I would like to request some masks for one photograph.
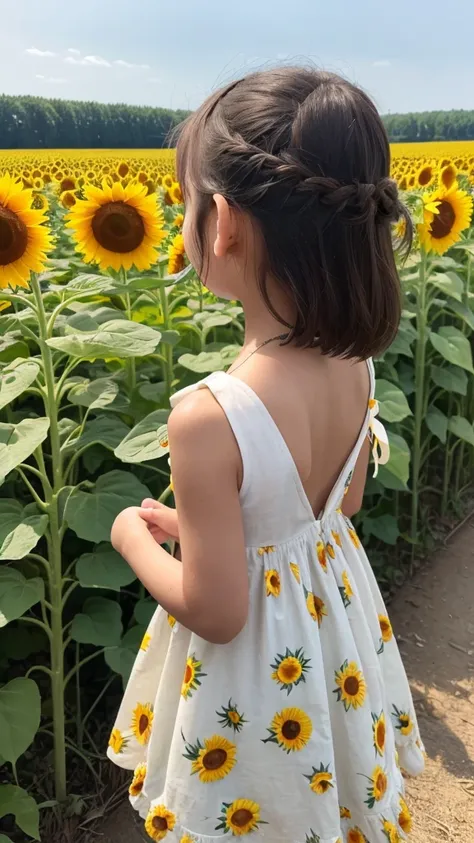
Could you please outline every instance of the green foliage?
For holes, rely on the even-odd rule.
[[[120,104],[114,105],[91,102],[74,101],[27,96],[0,95],[0,124],[2,128],[0,139],[0,149],[19,149],[120,148],[124,149],[147,148],[157,149],[167,146],[170,133],[188,114],[184,111]]]
[[[396,113],[384,116],[384,122],[391,142],[414,142],[468,140],[474,139],[474,110],[449,110],[400,114]]]

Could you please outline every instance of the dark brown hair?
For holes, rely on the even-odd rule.
[[[191,183],[197,191],[196,228],[195,234],[203,268],[205,222],[215,193],[221,193],[231,205],[252,215],[259,225],[266,245],[266,262],[258,282],[268,309],[285,325],[267,295],[266,280],[269,273],[284,287],[296,307],[296,319],[288,338],[301,346],[317,345],[326,354],[364,359],[382,352],[393,341],[400,318],[400,287],[393,253],[391,224],[404,216],[406,223],[406,244],[409,248],[412,231],[410,215],[399,200],[396,183],[390,179],[390,147],[383,123],[371,99],[361,90],[336,74],[303,68],[284,67],[252,74],[214,93],[184,122],[177,141],[178,177],[185,191]]]

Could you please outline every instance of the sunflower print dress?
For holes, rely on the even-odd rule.
[[[221,371],[178,393],[172,399],[173,406],[194,389],[209,388],[225,412],[241,451],[245,476],[240,494],[248,559],[250,606],[247,624],[229,645],[212,645],[180,625],[159,606],[140,648],[110,740],[108,754],[114,763],[133,772],[129,799],[144,821],[145,831],[152,840],[170,843],[216,843],[237,838],[274,843],[400,843],[412,827],[406,803],[401,768],[414,775],[423,771],[424,757],[410,690],[390,621],[369,562],[351,523],[340,510],[363,441],[371,435],[376,465],[387,457],[386,433],[376,417],[373,365],[370,361],[371,397],[360,436],[321,514],[316,520],[286,443],[264,404],[246,383]]]

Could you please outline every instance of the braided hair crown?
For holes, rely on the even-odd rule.
[[[411,240],[412,222],[399,196],[396,183],[390,179],[390,150],[385,128],[372,100],[360,89],[338,75],[305,67],[284,67],[254,73],[214,93],[186,122],[177,142],[178,177],[185,191],[192,184],[198,197],[193,200],[196,240],[203,259],[197,271],[205,275],[205,242],[206,220],[216,193],[223,195],[233,207],[254,217],[263,237],[268,259],[259,285],[268,308],[276,315],[268,294],[266,277],[274,277],[291,295],[297,312],[290,338],[303,345],[318,344],[324,353],[365,357],[383,350],[395,334],[400,316],[400,290],[393,254],[391,224],[403,217],[406,222],[406,245]]]

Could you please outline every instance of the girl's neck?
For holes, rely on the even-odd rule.
[[[275,290],[274,285],[268,284],[268,290],[273,307],[285,322],[279,321],[268,309],[256,284],[254,290],[257,295],[246,296],[241,302],[245,317],[245,336],[244,343],[245,347],[259,344],[270,338],[277,337],[288,332],[288,326],[294,323],[293,311],[286,297],[281,290]]]

